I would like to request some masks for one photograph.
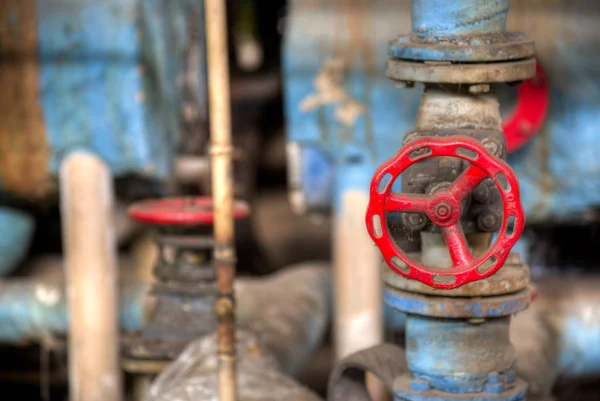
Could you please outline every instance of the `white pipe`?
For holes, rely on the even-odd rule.
[[[60,170],[61,211],[66,280],[68,287],[68,307],[70,319],[70,326],[68,343],[70,391],[70,401],[120,401],[122,397],[122,382],[119,361],[118,299],[116,246],[114,233],[112,176],[106,165],[94,155],[78,152],[70,155],[63,161]]]
[[[373,244],[364,228],[364,217],[368,201],[368,195],[364,190],[353,189],[342,192],[341,208],[336,213],[334,227],[334,249],[335,317],[335,337],[336,357],[340,359],[360,350],[379,344],[383,341],[382,287],[380,273],[380,257],[377,249]]]

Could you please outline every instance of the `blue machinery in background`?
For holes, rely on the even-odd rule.
[[[194,79],[192,83],[183,78],[190,64],[203,65],[203,52],[190,51],[190,47],[201,46],[204,11],[202,0],[5,0],[0,2],[0,108],[0,187],[2,193],[14,198],[38,201],[55,195],[56,179],[62,161],[73,152],[89,152],[101,158],[116,178],[130,174],[156,179],[165,179],[171,175],[174,156],[180,135],[180,89],[183,84],[189,93],[201,102],[205,99],[202,79]],[[16,342],[66,332],[69,322],[66,304],[66,289],[64,284],[38,282],[34,279],[6,280],[0,283],[0,341]],[[0,278],[10,275],[26,254],[35,230],[35,218],[26,212],[10,207],[0,207]],[[147,286],[126,287],[121,290],[121,327],[126,330],[138,330],[146,322]],[[194,31],[199,37],[190,38]]]
[[[296,210],[314,212],[336,210],[336,200],[341,198],[340,192],[352,187],[367,192],[368,180],[361,181],[346,175],[347,168],[353,176],[358,168],[369,178],[376,167],[393,155],[400,146],[403,133],[412,129],[420,99],[420,90],[397,90],[385,76],[385,61],[390,51],[411,59],[433,51],[414,48],[387,47],[389,40],[410,30],[410,0],[375,0],[355,3],[311,2],[291,0],[283,61],[285,101],[292,201]],[[596,133],[600,115],[597,111],[600,106],[600,73],[593,47],[599,36],[593,22],[600,13],[600,7],[592,2],[574,2],[562,0],[549,4],[527,0],[510,2],[509,30],[523,32],[536,42],[536,56],[547,72],[550,88],[550,108],[547,121],[532,142],[508,157],[520,180],[523,204],[529,223],[587,222],[600,204],[600,162],[596,155],[600,139]],[[416,16],[418,25],[425,19],[435,20],[437,11],[441,15],[452,8],[453,1],[422,2]],[[496,1],[463,1],[475,8],[494,6]],[[441,34],[455,28],[443,17],[437,31]],[[498,88],[500,98],[510,98],[515,89]],[[489,21],[498,24],[498,13]],[[509,109],[513,106],[508,101],[503,107]],[[461,17],[468,18],[468,10]]]
[[[52,184],[62,160],[73,151],[84,151],[96,154],[108,165],[115,176],[131,174],[161,179],[169,177],[179,136],[181,75],[190,61],[183,56],[189,45],[189,32],[203,24],[203,2],[194,0],[108,0],[5,0],[0,3],[0,84],[3,89],[0,95],[0,135],[1,149],[0,184],[4,192],[18,198],[35,199],[42,198],[53,192]],[[0,274],[7,274],[20,262],[28,247],[35,226],[30,215],[4,207],[0,212],[0,226],[10,225],[14,230],[5,230],[0,243]],[[195,86],[185,81],[186,88],[202,101],[203,83],[200,78]],[[202,65],[203,52],[190,52],[199,58],[195,64]]]
[[[509,0],[412,0],[412,35],[400,37],[388,46],[388,40],[410,29],[410,1],[376,1],[356,3],[306,2],[298,0],[291,3],[284,59],[284,66],[291,201],[297,212],[334,212],[334,220],[347,219],[345,195],[350,192],[367,194],[374,169],[401,148],[404,133],[412,130],[421,97],[420,90],[397,90],[385,76],[384,59],[401,59],[406,65],[389,64],[387,72],[403,88],[414,86],[414,82],[476,83],[521,81],[531,76],[524,60],[533,55],[533,46],[520,35],[505,33]],[[387,304],[408,314],[406,354],[383,345],[345,358],[332,377],[329,398],[334,401],[365,399],[352,373],[358,370],[372,372],[392,389],[397,400],[424,401],[469,400],[524,401],[527,387],[514,372],[515,352],[509,340],[509,318],[529,305],[528,270],[516,259],[519,273],[512,277],[501,276],[511,269],[509,262],[486,290],[469,288],[459,293],[429,293],[422,288],[391,278],[384,267]],[[540,62],[547,67],[551,88],[550,116],[537,139],[508,158],[520,179],[524,207],[530,222],[583,222],[600,202],[600,168],[591,147],[598,148],[598,137],[593,135],[600,97],[596,87],[597,69],[585,68],[593,53],[582,54],[593,29],[590,16],[599,14],[590,4],[575,10],[566,0],[552,7],[526,2],[513,2],[511,29],[527,32],[537,43]],[[477,81],[475,67],[465,64],[465,69],[473,68],[473,77],[460,72],[462,80],[441,80],[442,70],[448,79],[454,63],[500,63],[510,60],[515,70],[500,68],[497,74],[488,74],[489,79]],[[564,82],[565,76],[591,84],[594,88],[581,93]],[[347,275],[357,274],[358,265],[334,265]],[[348,252],[360,246],[355,242],[335,246]],[[362,221],[364,211],[358,204],[355,219]],[[552,25],[552,36],[542,27]],[[501,284],[508,287],[495,293]],[[576,32],[567,38],[565,32]]]

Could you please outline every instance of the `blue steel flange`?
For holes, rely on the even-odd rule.
[[[475,62],[511,61],[532,57],[535,51],[533,42],[527,39],[523,33],[506,33],[506,20],[509,7],[509,0],[412,0],[412,31],[410,35],[401,36],[390,44],[389,56],[396,59],[428,61]]]
[[[488,35],[480,35],[464,38],[458,40],[450,38],[441,38],[425,40],[417,36],[411,35],[400,36],[389,44],[389,58],[396,59],[423,61],[479,62],[497,62],[514,61],[532,57],[535,52],[534,44],[532,40],[527,39],[523,33],[508,33],[501,35],[496,34]]]
[[[498,296],[474,298],[464,297],[439,297],[408,292],[387,288],[384,292],[384,301],[391,307],[401,312],[417,315],[444,318],[488,318],[501,317],[513,315],[527,309],[532,299],[533,289],[529,287],[524,290],[511,294]]]
[[[523,380],[516,378],[512,373],[503,378],[502,375],[493,374],[489,376],[488,382],[484,385],[481,392],[460,394],[445,392],[432,387],[429,381],[425,379],[414,378],[408,374],[397,377],[394,383],[394,397],[395,401],[524,401],[526,397],[528,386]]]

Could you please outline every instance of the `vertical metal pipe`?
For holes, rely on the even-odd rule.
[[[113,229],[113,197],[112,178],[108,167],[94,155],[83,153],[73,153],[63,161],[60,170],[61,211],[66,279],[68,288],[68,310],[70,318],[70,327],[68,343],[69,359],[70,401],[120,401],[122,397],[122,385],[119,360],[118,299],[116,247]]]
[[[220,401],[235,401],[237,397],[235,331],[235,303],[233,282],[235,277],[235,267],[236,259],[234,242],[233,195],[233,177],[231,156],[232,152],[231,129],[231,114],[227,38],[226,0],[205,0],[207,51],[212,167],[212,192],[215,216],[214,222],[215,251],[214,256],[217,272],[217,284],[219,295],[215,305],[215,310],[218,317],[219,395]]]

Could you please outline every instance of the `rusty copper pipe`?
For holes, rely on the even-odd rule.
[[[231,122],[230,94],[227,37],[226,0],[205,0],[209,102],[212,164],[212,193],[214,205],[214,229],[215,249],[214,256],[217,273],[217,285],[219,296],[215,304],[215,309],[218,319],[219,401],[237,401],[235,330],[235,311],[234,284],[236,256],[234,244],[233,189]]]

